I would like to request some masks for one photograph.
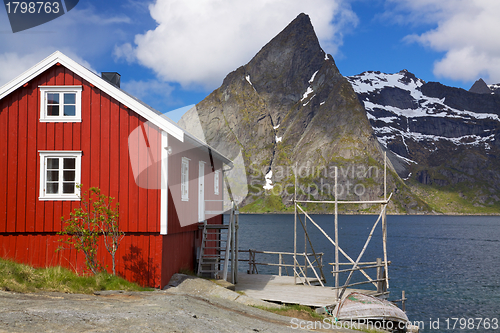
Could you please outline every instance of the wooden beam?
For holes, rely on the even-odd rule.
[[[358,268],[358,264],[362,257],[367,247],[371,240],[374,231],[379,222],[382,218],[383,214],[385,211],[386,206],[384,206],[383,210],[374,224],[366,241],[363,248],[358,257],[355,263],[354,262],[353,270],[350,272],[345,284],[345,287],[343,288],[339,298],[341,298],[345,291],[351,279],[354,272],[354,269]]]
[[[335,170],[335,191],[334,189],[335,195],[335,213],[334,220],[335,228],[335,263],[335,269],[338,273],[335,273],[335,287],[338,288],[339,286],[339,272],[338,274],[339,268],[339,248],[338,221],[338,193],[337,189],[338,183],[338,168],[336,165]],[[336,291],[337,300],[339,300],[339,293],[337,288]]]
[[[325,236],[335,247],[336,245],[336,244],[324,230],[317,224],[312,219],[297,203],[296,207],[300,209],[311,221]],[[341,247],[338,247],[339,251],[353,264],[356,262],[344,251],[343,251]],[[367,278],[371,280],[371,278],[364,270],[360,270],[361,273]],[[372,283],[375,285],[376,287],[376,283]]]

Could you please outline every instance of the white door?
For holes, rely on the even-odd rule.
[[[198,216],[199,216],[198,220],[201,222],[205,220],[205,209],[204,188],[204,179],[205,181],[204,172],[205,162],[201,161],[199,163],[199,176],[198,181],[199,179],[198,200]]]

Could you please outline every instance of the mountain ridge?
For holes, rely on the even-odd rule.
[[[397,170],[413,191],[430,203],[434,210],[446,213],[498,213],[500,209],[498,197],[500,189],[498,158],[500,151],[500,96],[496,94],[471,92],[460,88],[449,87],[437,82],[425,82],[406,71],[392,74],[377,72],[365,72],[348,78],[364,105],[379,142],[395,154],[392,159],[398,159],[402,168]],[[415,80],[400,80],[404,76],[412,76]]]
[[[247,63],[228,74],[220,87],[183,116],[179,124],[190,132],[198,132],[200,137],[230,158],[241,158],[246,189],[242,212],[290,212],[294,183],[298,184],[298,199],[319,200],[333,200],[334,168],[338,170],[338,199],[373,200],[383,198],[383,164],[385,151],[389,159],[388,188],[394,195],[389,207],[389,213],[497,214],[500,210],[500,98],[494,91],[498,85],[486,85],[478,84],[485,94],[447,86],[437,82],[426,82],[407,70],[392,74],[370,71],[345,78],[340,72],[332,56],[323,52],[308,16],[302,13],[268,43]],[[343,213],[375,213],[377,209],[364,204],[342,209]],[[331,207],[309,203],[306,208],[314,212],[331,212]]]
[[[243,211],[285,211],[290,208],[296,174],[299,187],[299,199],[332,199],[334,194],[334,167],[338,168],[338,194],[340,199],[376,200],[383,196],[383,149],[379,144],[362,105],[348,80],[340,73],[332,57],[324,52],[320,45],[308,15],[301,14],[268,43],[245,65],[228,74],[220,87],[183,116],[178,123],[188,131],[201,130],[203,138],[217,150],[225,153],[232,159],[241,149],[246,170],[249,194],[245,201]],[[389,172],[389,188],[396,193],[390,208],[396,212],[425,212],[430,210],[424,202],[412,194],[395,172]],[[347,212],[372,211],[365,204],[343,210]],[[307,208],[317,212],[326,211],[332,208],[311,206]]]

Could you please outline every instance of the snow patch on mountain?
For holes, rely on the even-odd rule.
[[[301,102],[305,100],[310,94],[314,92],[314,89],[313,91],[312,87],[309,86],[306,91],[303,95],[302,99],[300,100]]]
[[[265,179],[266,183],[263,187],[265,190],[269,190],[273,189],[274,185],[272,185],[272,179],[271,181],[272,175],[272,170],[271,170],[265,175]]]
[[[417,98],[419,94],[418,89],[426,82],[420,79],[408,78],[406,70],[395,74],[387,74],[379,72],[368,71],[358,75],[352,76],[347,78],[352,85],[356,93],[368,93],[388,87],[394,87],[409,91],[416,94]]]
[[[481,136],[477,135],[463,135],[455,137],[440,135],[431,135],[410,130],[410,122],[418,122],[422,117],[440,119],[462,119],[466,123],[473,123],[478,121],[491,120],[500,122],[500,117],[496,114],[475,112],[453,108],[447,105],[445,98],[436,98],[423,95],[421,87],[426,83],[404,69],[400,73],[390,74],[370,71],[346,78],[347,79],[364,104],[369,119],[380,143],[387,148],[392,141],[400,139],[408,151],[406,140],[433,142],[444,140],[451,142],[456,145],[465,145],[484,146],[486,150],[490,148],[489,143],[494,140],[494,135]],[[412,99],[412,107],[405,108],[397,107],[398,101],[394,102],[381,95],[382,91],[387,88],[392,89],[396,88],[405,91],[401,95],[408,94]],[[500,90],[500,84],[496,85],[490,85],[490,89],[495,88]],[[386,101],[386,105],[380,104]],[[390,105],[392,101],[395,105]],[[406,161],[406,157],[401,158]]]

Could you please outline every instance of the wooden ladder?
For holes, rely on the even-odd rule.
[[[233,202],[230,214],[230,220],[228,225],[220,224],[208,224],[206,220],[198,226],[202,231],[202,240],[200,249],[198,255],[198,268],[197,275],[202,277],[217,278],[221,278],[228,281],[229,261],[231,261],[231,282],[236,280],[235,271],[237,271],[237,251],[234,250],[237,248],[237,238],[235,235],[235,217],[239,214]],[[222,270],[219,268],[222,264]]]
[[[229,225],[210,225],[205,221],[200,227],[202,230],[202,241],[198,258],[198,276],[205,277],[216,278],[220,271],[219,266],[223,261],[226,267],[226,261],[227,239],[230,233],[225,231],[229,230]]]

